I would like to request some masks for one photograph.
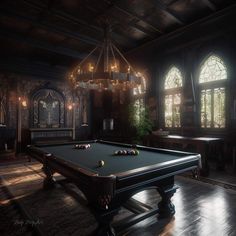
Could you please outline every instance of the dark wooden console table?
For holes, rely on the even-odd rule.
[[[223,153],[224,151],[223,144],[224,146],[224,141],[222,138],[204,137],[190,137],[177,135],[173,135],[161,136],[151,134],[147,136],[146,136],[144,140],[144,144],[148,146],[152,146],[165,148],[172,149],[176,149],[176,144],[180,145],[179,146],[179,149],[188,151],[188,146],[190,145],[194,146],[196,152],[200,154],[201,154],[202,164],[201,175],[205,176],[209,175],[209,171],[208,158],[210,154],[211,150],[215,150],[217,161],[217,168],[220,169],[224,169]]]
[[[52,141],[58,142],[61,141],[71,141],[73,136],[73,128],[32,128],[31,130],[30,128],[30,133],[31,143],[40,143]]]

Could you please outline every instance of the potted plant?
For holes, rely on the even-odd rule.
[[[138,105],[134,103],[129,106],[129,123],[132,131],[133,129],[134,131],[134,141],[140,144],[142,144],[143,137],[151,132],[153,127],[153,124],[149,117],[149,113],[148,109],[143,106],[142,107],[139,103]]]

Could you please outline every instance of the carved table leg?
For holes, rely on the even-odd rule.
[[[114,210],[114,211],[107,213],[99,213],[97,212],[94,214],[97,221],[98,222],[98,226],[94,233],[94,235],[99,236],[116,236],[114,228],[111,225],[111,223],[115,215],[117,214],[118,210]]]
[[[54,180],[53,175],[54,173],[46,163],[44,163],[43,168],[42,168],[46,176],[44,180],[43,187],[44,185],[44,189],[50,189],[54,187],[55,183],[55,178]]]
[[[171,198],[174,194],[176,192],[177,186],[170,186],[172,187],[164,188],[166,187],[160,188],[158,188],[158,191],[162,198],[162,199],[158,204],[159,212],[158,210],[159,216],[160,218],[164,218],[173,216],[175,213],[175,207],[173,203],[171,202]]]
[[[192,176],[194,179],[198,179],[199,181],[200,177],[200,169],[198,168],[194,169],[192,171]]]

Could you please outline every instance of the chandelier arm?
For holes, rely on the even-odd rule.
[[[114,60],[114,61],[116,65],[116,59],[115,54],[113,48],[113,44],[111,42],[110,47]]]
[[[79,63],[78,67],[80,67],[87,59],[92,53],[93,55],[93,52],[100,46],[97,45],[84,59]]]
[[[97,72],[97,68],[99,64],[101,58],[104,51],[104,45],[103,43],[101,50],[99,54],[99,56],[96,63],[94,72]]]
[[[117,47],[113,44],[112,44],[115,49],[119,54],[122,58],[128,65],[132,70],[134,72],[136,71],[134,69],[131,65],[123,55]]]

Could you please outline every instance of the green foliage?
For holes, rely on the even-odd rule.
[[[131,127],[131,128],[135,130],[135,134],[136,142],[140,143],[143,137],[151,132],[153,127],[153,123],[150,121],[148,109],[141,106],[135,106],[135,104],[131,104],[129,107],[129,123]]]

